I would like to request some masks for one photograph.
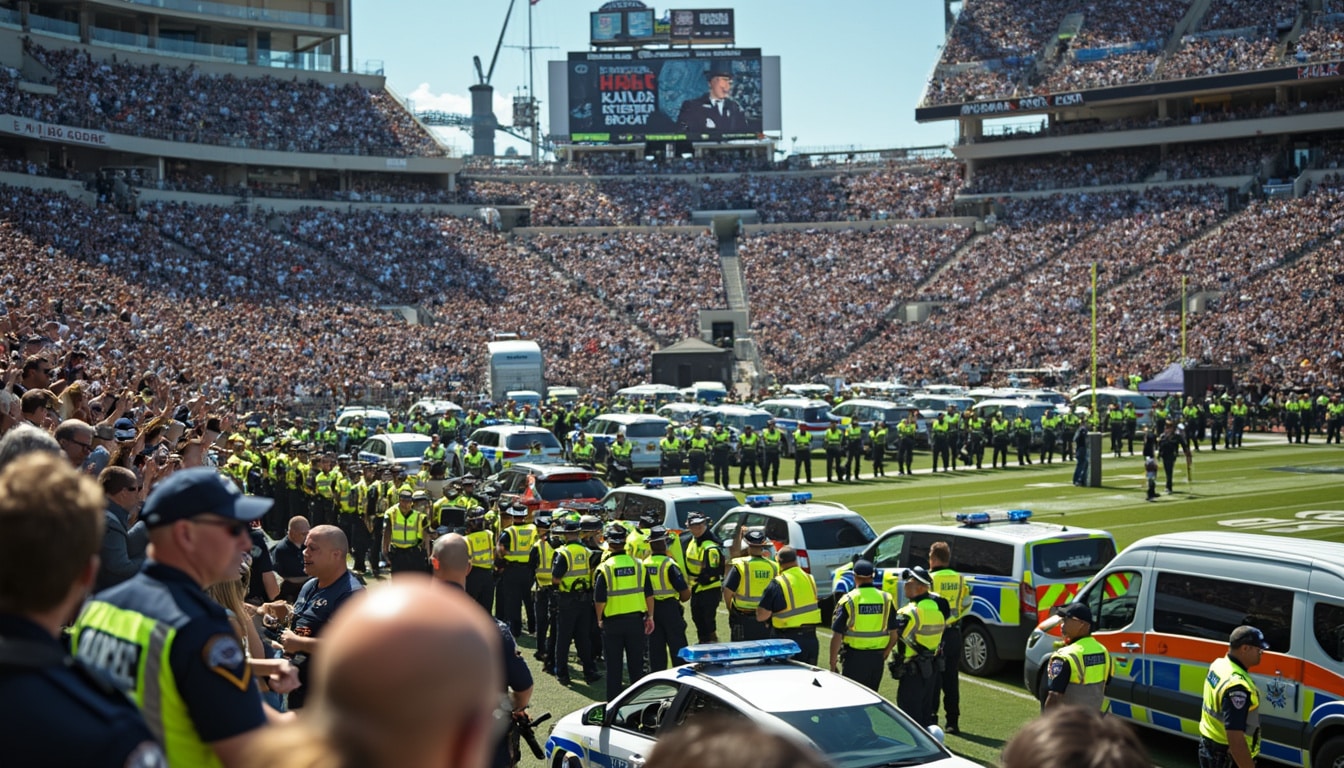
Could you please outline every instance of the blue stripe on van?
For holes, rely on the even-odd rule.
[[[1182,733],[1182,726],[1179,718],[1175,716],[1150,709],[1150,721],[1154,726],[1178,733]]]
[[[1175,691],[1180,691],[1180,665],[1175,663],[1153,660],[1149,668],[1150,679],[1150,685],[1157,688]]]
[[[1310,716],[1310,725],[1314,730],[1324,718],[1334,716],[1344,716],[1344,702],[1340,702],[1317,688],[1314,695],[1316,705]]]
[[[1110,702],[1109,712],[1115,716],[1131,720],[1133,719],[1132,704],[1125,702],[1120,702],[1113,699]]]
[[[1272,742],[1262,740],[1260,756],[1268,758],[1291,765],[1303,765],[1303,751],[1299,749]]]

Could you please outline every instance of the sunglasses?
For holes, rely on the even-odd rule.
[[[72,439],[68,439],[64,441],[80,447],[86,451],[92,451],[92,442],[82,442]]]
[[[230,537],[237,538],[250,530],[250,523],[243,521],[214,519],[212,518],[193,518],[188,521],[200,524],[212,525],[223,528],[228,533]]]

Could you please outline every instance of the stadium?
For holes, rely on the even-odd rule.
[[[230,5],[220,4],[213,31],[188,37],[173,7],[97,2],[83,15],[60,3],[0,6],[4,42],[3,213],[10,264],[5,297],[31,334],[48,322],[79,323],[95,353],[92,367],[121,376],[162,368],[258,404],[405,398],[448,379],[467,392],[481,389],[480,345],[491,330],[515,330],[543,345],[551,380],[604,393],[649,378],[651,353],[683,339],[732,340],[735,381],[751,389],[830,377],[977,384],[1013,369],[1054,370],[1061,384],[1078,384],[1090,363],[1089,270],[1097,263],[1098,374],[1113,381],[1155,373],[1171,362],[1231,368],[1245,388],[1323,387],[1338,380],[1338,137],[1331,132],[1340,79],[1330,59],[1338,32],[1332,7],[1279,2],[1170,2],[1160,14],[1130,14],[1124,2],[1084,14],[1081,4],[1043,0],[1027,9],[970,1],[955,19],[916,118],[957,121],[959,142],[946,150],[775,158],[770,140],[569,142],[569,126],[551,125],[555,161],[535,163],[446,156],[426,124],[375,75],[344,72],[339,42],[350,15],[340,2],[323,14],[281,14],[263,42],[228,47]],[[1004,114],[1040,116],[1039,124],[1004,131],[993,124]],[[767,56],[759,108],[770,116]],[[509,312],[510,298],[525,293],[529,312]]]
[[[22,391],[67,383],[52,412],[125,431],[111,408],[136,406],[145,436],[193,423],[183,442],[203,462],[200,435],[235,431],[282,441],[299,434],[336,446],[335,411],[351,403],[401,412],[432,397],[474,409],[491,387],[487,343],[508,336],[540,345],[547,384],[575,388],[590,416],[631,384],[724,385],[731,400],[760,400],[804,384],[836,396],[858,382],[913,386],[1125,386],[1184,368],[1186,393],[1239,395],[1257,407],[1247,451],[1202,453],[1182,491],[1143,503],[1142,457],[1108,457],[1105,490],[1067,482],[1068,465],[932,474],[921,451],[919,475],[850,486],[815,484],[818,498],[850,505],[879,529],[900,523],[947,523],[948,511],[1024,504],[1073,524],[1116,530],[1122,547],[1147,534],[1223,527],[1340,541],[1339,466],[1272,430],[1289,398],[1309,397],[1320,423],[1344,373],[1344,178],[1344,5],[1338,0],[945,0],[945,32],[912,115],[919,123],[955,126],[949,145],[787,152],[781,122],[781,58],[734,24],[731,9],[660,12],[631,0],[585,9],[591,44],[543,63],[546,99],[514,98],[512,121],[493,113],[493,60],[476,60],[470,114],[422,109],[392,88],[380,65],[353,59],[351,0],[0,0],[0,326],[8,345],[0,424],[19,423]],[[971,683],[983,730],[947,746],[986,763],[1037,709],[1017,670]],[[539,700],[560,714],[600,699],[601,686],[564,688],[538,673]],[[1165,766],[1194,764],[1188,742],[1172,737],[1149,745]],[[526,141],[533,155],[495,153],[500,134]],[[472,153],[450,150],[442,129],[468,131]],[[297,416],[322,421],[325,432],[280,431]],[[716,77],[732,81],[731,96],[713,96]]]

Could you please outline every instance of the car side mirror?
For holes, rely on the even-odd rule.
[[[605,703],[601,703],[592,706],[585,712],[582,718],[582,723],[585,725],[600,726],[604,725],[606,710]]]

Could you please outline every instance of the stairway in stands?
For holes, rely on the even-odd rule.
[[[719,238],[719,253],[723,284],[728,309],[748,313],[749,309],[741,260],[737,252],[737,238],[721,232]],[[738,330],[737,343],[737,352],[746,354],[747,359],[738,361],[734,380],[742,382],[762,382],[765,374],[765,367],[748,326]]]

